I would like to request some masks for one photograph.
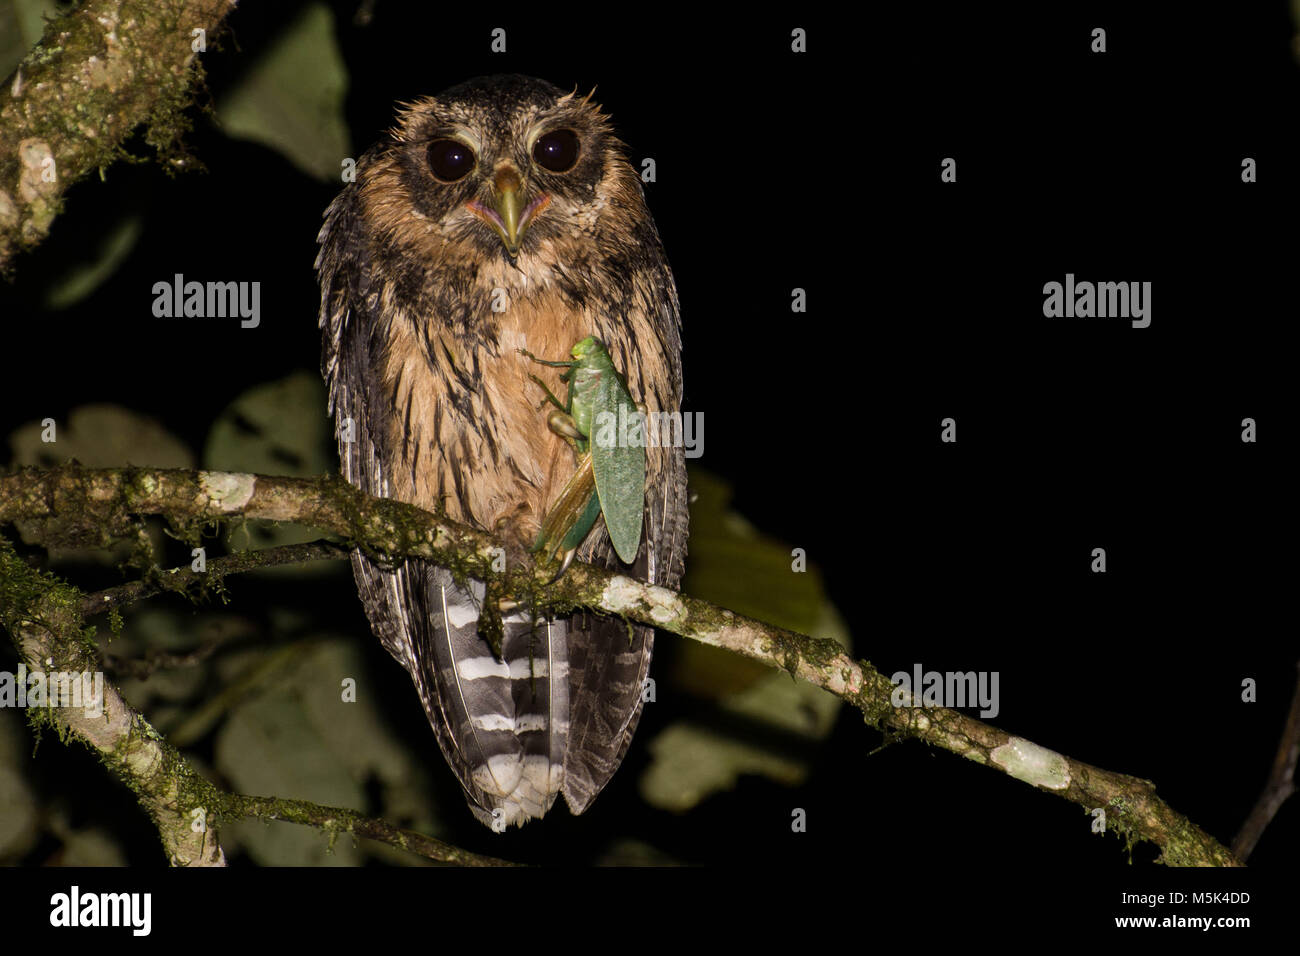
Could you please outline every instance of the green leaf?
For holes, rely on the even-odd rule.
[[[318,375],[301,370],[278,380],[252,387],[237,397],[219,416],[213,424],[204,447],[203,465],[205,469],[309,477],[333,470],[329,447],[330,432],[326,412],[326,392]]]
[[[98,468],[121,467],[127,463],[138,466],[165,468],[192,468],[194,463],[193,453],[157,420],[117,405],[97,404],[72,408],[66,420],[55,420],[54,442],[45,442],[46,427],[38,420],[17,428],[9,437],[12,464],[48,467],[74,458],[87,467]]]
[[[95,259],[72,263],[61,275],[52,280],[44,298],[44,303],[48,309],[64,309],[88,296],[113,274],[134,248],[142,232],[142,224],[139,215],[126,215],[117,222],[94,248]]]
[[[348,74],[336,41],[333,12],[320,2],[307,5],[279,39],[245,73],[241,83],[217,103],[217,115],[224,130],[233,137],[255,141],[275,149],[306,173],[321,180],[338,180],[342,160],[350,154],[350,142],[343,111]]]
[[[307,800],[327,805],[357,809],[364,808],[365,792],[344,766],[330,758],[328,745],[306,715],[298,698],[280,681],[277,686],[236,709],[218,734],[215,753],[216,765],[238,792]],[[279,824],[267,828],[251,820],[227,829],[234,830],[251,856],[261,865],[358,865],[361,857],[350,839],[338,840],[331,855],[327,853],[328,839],[312,828]]]
[[[215,766],[238,792],[302,799],[367,812],[436,835],[440,830],[422,759],[395,742],[376,705],[376,682],[369,677],[354,638],[326,637],[235,708],[219,732],[215,747]],[[223,846],[229,829],[253,858],[264,865],[359,865],[367,852],[388,856],[367,844],[355,847],[351,838],[343,835],[328,854],[329,838],[311,827],[248,821],[222,830]],[[382,806],[368,807],[363,784],[370,778],[378,782]],[[355,680],[355,700],[344,700],[343,681]],[[394,862],[411,863],[412,859],[396,857]]]
[[[670,724],[649,745],[654,759],[638,783],[643,797],[656,807],[682,813],[712,794],[731,789],[743,774],[760,775],[791,787],[803,783],[819,742],[830,734],[841,700],[782,672],[724,651],[686,640],[676,649],[671,670],[659,678],[665,684],[659,695],[678,692],[715,700],[722,711],[755,730],[741,741],[723,729],[685,721]],[[690,553],[683,591],[755,618],[850,647],[846,624],[826,596],[815,566],[798,573],[792,570],[791,547],[763,535],[730,507],[731,489],[724,481],[702,470],[692,468]],[[791,750],[787,742],[802,737],[807,744]],[[769,729],[772,745],[763,744],[763,729]]]

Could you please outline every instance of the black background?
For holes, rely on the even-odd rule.
[[[353,3],[334,3],[350,80],[346,114],[357,154],[391,123],[393,104],[487,72],[523,72],[596,93],[634,157],[654,156],[659,178],[646,191],[678,282],[684,320],[686,409],[705,415],[705,466],[733,483],[736,507],[767,533],[807,550],[852,629],[856,653],[882,669],[999,670],[1003,712],[992,722],[1083,761],[1157,781],[1164,799],[1227,844],[1264,783],[1294,683],[1293,534],[1294,444],[1293,360],[1298,72],[1284,3],[1167,8],[1141,20],[1094,5],[1072,12],[918,9],[914,13],[779,11],[537,8],[525,13],[381,2],[369,27],[352,26]],[[315,233],[337,186],[312,182],[267,148],[227,138],[200,116],[189,142],[208,172],[169,179],[154,166],[119,166],[75,188],[49,242],[19,262],[15,283],[0,292],[5,367],[0,431],[89,402],[114,401],[153,415],[196,447],[219,411],[246,386],[317,366]],[[918,864],[958,884],[1019,883],[1046,872],[1093,893],[1053,901],[1097,920],[1113,902],[1095,887],[1129,885],[1155,856],[1091,834],[1083,810],[958,758],[909,742],[868,756],[880,738],[846,707],[806,786],[795,792],[752,779],[685,818],[648,815],[635,828],[682,861],[830,874],[857,893],[888,878],[891,866]],[[627,765],[583,819],[558,814],[502,841],[465,817],[465,847],[538,863],[582,862],[595,837],[636,804],[630,783],[645,756],[634,743]],[[121,207],[144,212],[146,232],[127,263],[90,298],[59,314],[39,308],[42,279],[99,238],[98,225]],[[262,326],[155,321],[151,285],[173,275],[262,281]],[[1042,286],[1070,272],[1079,279],[1152,282],[1152,324],[1043,318]],[[298,7],[244,4],[221,51],[205,56],[211,92],[217,96]],[[1289,867],[1298,848],[1295,801],[1280,812],[1251,864]],[[117,824],[140,829],[139,865],[163,862],[124,794]],[[360,606],[343,594],[333,607],[366,633]],[[647,708],[640,740],[672,717],[663,706]],[[249,587],[240,600],[319,600]],[[507,27],[510,53],[488,53],[492,27]],[[808,809],[808,833],[789,833],[789,807]],[[789,52],[791,27],[808,29],[809,53]],[[1092,27],[1108,28],[1108,53],[1088,52]],[[939,183],[939,161],[957,158],[958,183]],[[958,444],[939,442],[939,421],[957,418]],[[808,313],[791,315],[791,288],[807,289]],[[1089,572],[1092,548],[1107,548],[1108,573]],[[1258,420],[1258,444],[1239,441],[1242,418]],[[1245,677],[1259,680],[1259,703],[1239,702]],[[1240,182],[1244,156],[1257,158],[1260,182]],[[428,734],[413,693],[408,732]],[[390,666],[394,696],[407,677]]]

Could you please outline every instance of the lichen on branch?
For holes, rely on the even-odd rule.
[[[0,89],[0,271],[11,271],[15,255],[38,244],[47,236],[70,186],[124,156],[123,144],[138,127],[145,126],[144,139],[167,169],[190,165],[181,140],[190,127],[185,113],[202,73],[197,48],[208,47],[226,15],[236,6],[234,0],[89,0],[50,22],[43,36]]]

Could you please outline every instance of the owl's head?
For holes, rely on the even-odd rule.
[[[363,204],[389,240],[438,258],[470,252],[479,260],[517,262],[551,245],[592,237],[605,219],[640,215],[644,207],[639,182],[607,120],[590,98],[563,92],[545,81],[517,75],[478,77],[433,96],[405,104],[378,157],[358,172]]]

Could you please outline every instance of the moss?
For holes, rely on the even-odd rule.
[[[33,735],[33,747],[32,756],[35,757],[43,730],[52,729],[59,735],[61,743],[66,743],[66,739],[55,718],[53,709],[48,707],[24,707],[28,723]]]
[[[0,623],[13,635],[25,621],[62,634],[65,625],[73,623],[80,629],[80,611],[81,591],[54,575],[29,566],[17,553],[7,539],[0,537]],[[82,632],[81,653],[94,655],[94,648]]]
[[[144,502],[152,499],[159,493],[159,484],[153,471],[129,466],[121,470],[120,495],[121,501],[127,511],[134,511]]]
[[[202,167],[186,149],[185,140],[192,127],[190,112],[198,96],[204,100],[201,110],[211,111],[201,60],[190,49],[190,27],[198,25],[214,29],[215,22],[187,23],[179,19],[194,8],[176,0],[129,5],[129,17],[118,21],[118,5],[91,1],[52,19],[40,41],[18,67],[20,94],[0,101],[0,131],[9,130],[10,141],[0,143],[0,181],[7,189],[18,182],[21,165],[14,156],[17,139],[44,144],[56,161],[56,180],[48,190],[28,191],[21,209],[21,222],[7,226],[0,238],[0,264],[10,268],[9,249],[39,244],[62,209],[66,188],[97,169],[101,175],[116,160],[157,162],[169,173]],[[138,126],[143,128],[141,139],[153,156],[145,158],[132,155],[123,142]],[[215,6],[204,14],[219,21],[223,13]],[[209,50],[219,48],[215,34],[208,39]]]
[[[1224,849],[1186,818],[1175,815],[1173,820],[1168,821],[1166,831],[1168,838],[1162,848],[1162,853],[1157,862],[1170,866],[1206,866],[1208,861],[1219,859]]]

